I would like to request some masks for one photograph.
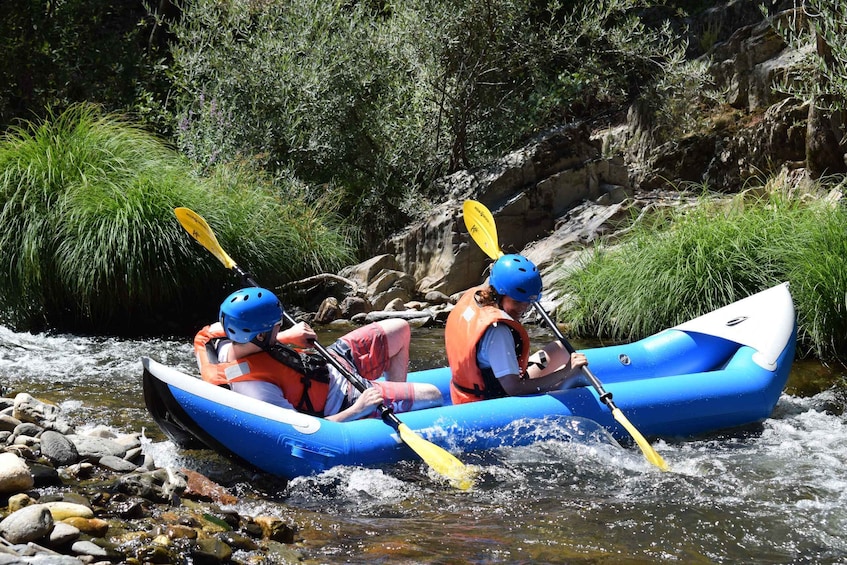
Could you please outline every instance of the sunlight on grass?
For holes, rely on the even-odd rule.
[[[621,245],[597,248],[579,269],[572,271],[557,286],[573,298],[557,314],[559,319],[569,322],[575,334],[618,340],[639,339],[782,282],[789,281],[798,316],[800,342],[806,351],[823,358],[847,359],[845,300],[847,285],[847,210],[842,202],[833,204],[826,199],[790,196],[786,186],[777,185],[766,190],[748,191],[731,199],[703,197],[696,207],[641,219]]]

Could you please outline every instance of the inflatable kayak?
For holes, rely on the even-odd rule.
[[[647,438],[686,438],[757,423],[769,417],[782,393],[793,361],[796,338],[795,313],[787,282],[636,342],[584,350],[593,371],[626,418]],[[288,479],[317,473],[337,465],[378,466],[419,459],[388,424],[378,418],[338,423],[274,406],[213,385],[147,358],[142,358],[145,405],[157,424],[172,441],[184,448],[207,447],[235,460],[240,464]],[[448,367],[410,373],[408,380],[433,383],[441,389],[446,405],[397,415],[399,419],[421,437],[454,453],[528,444],[549,438],[544,430],[562,429],[562,422],[593,420],[623,443],[631,442],[631,436],[615,420],[592,386],[581,386],[534,396],[496,399],[450,406]]]

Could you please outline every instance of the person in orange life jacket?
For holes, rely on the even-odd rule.
[[[326,349],[345,366],[365,379],[371,386],[361,393],[334,367],[319,355],[312,354],[306,370],[297,363],[303,359],[298,352],[294,354],[296,370],[291,368],[291,351],[310,349],[316,338],[315,332],[303,322],[280,331],[283,309],[277,297],[267,289],[251,287],[234,292],[221,305],[219,322],[203,328],[195,339],[195,350],[204,380],[228,386],[234,391],[286,408],[295,409],[335,421],[344,421],[377,415],[376,406],[383,403],[397,413],[442,405],[443,399],[438,388],[428,383],[405,383],[409,359],[410,327],[403,319],[389,319],[362,326],[340,338]],[[211,344],[214,348],[217,363],[209,363],[208,348]],[[373,381],[384,374],[386,381]]]
[[[530,357],[530,339],[526,330],[519,321],[531,303],[540,299],[542,282],[536,266],[522,255],[511,254],[500,257],[492,266],[489,284],[475,287],[465,292],[449,315],[446,323],[445,336],[448,362],[451,368],[451,397],[454,404],[464,403],[493,398],[536,394],[585,383],[578,376],[587,362],[585,355],[577,352],[571,355],[558,340],[548,344]]]

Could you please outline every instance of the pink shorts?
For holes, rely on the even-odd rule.
[[[401,382],[375,381],[371,383],[373,387],[379,389],[383,397],[384,404],[394,412],[399,413],[411,411],[415,398],[414,391],[414,387],[411,383]],[[371,417],[379,415],[375,413]]]
[[[368,380],[374,380],[378,378],[388,369],[389,361],[387,338],[385,331],[379,324],[373,323],[358,328],[344,335],[328,348],[338,355],[354,368],[359,375]]]
[[[378,324],[372,323],[358,328],[344,335],[331,345],[328,349],[346,362],[346,364],[362,377],[370,381],[378,380],[388,368],[390,360],[388,350],[387,337],[382,327]],[[414,402],[414,387],[411,383],[378,381],[370,384],[379,389],[383,397],[385,405],[397,413],[410,411]],[[360,393],[351,387],[350,402],[354,401]]]

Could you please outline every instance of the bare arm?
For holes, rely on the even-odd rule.
[[[542,350],[545,356],[551,359],[545,366],[538,362],[541,351],[535,354],[527,371],[527,378],[521,379],[517,374],[510,374],[499,378],[499,382],[510,396],[524,396],[558,389],[568,379],[580,374],[583,366],[587,366],[587,360],[584,354],[577,352],[570,356],[565,350],[558,351],[554,343]],[[553,355],[549,353],[552,345]],[[532,363],[534,358],[537,364]]]
[[[304,322],[300,322],[284,330],[280,330],[277,336],[277,342],[284,344],[289,344],[304,348],[312,348],[317,337],[315,332],[309,325]]]
[[[357,399],[353,405],[331,416],[327,416],[324,418],[331,421],[340,422],[358,419],[369,413],[384,400],[380,390],[372,387],[365,390]]]

